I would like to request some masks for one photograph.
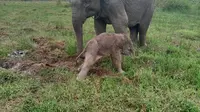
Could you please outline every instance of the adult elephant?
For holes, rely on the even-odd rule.
[[[139,40],[139,41],[140,45],[143,46],[147,43],[145,43],[146,38],[146,34],[151,21],[152,16],[154,11],[154,0],[71,0],[72,8],[72,21],[74,30],[76,34],[77,44],[77,52],[79,53],[82,51],[83,47],[83,31],[82,27],[86,19],[92,16],[94,16],[94,22],[96,34],[97,35],[101,33],[106,32],[106,25],[111,23],[116,33],[126,33],[126,28],[128,27],[130,31],[130,36],[131,40],[135,43]],[[139,39],[138,38],[138,32],[139,34]]]

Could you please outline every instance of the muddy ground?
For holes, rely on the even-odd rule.
[[[68,69],[68,70],[77,74],[79,65],[76,64],[75,61],[76,56],[70,56],[65,52],[66,45],[64,41],[55,41],[55,40],[51,38],[42,37],[38,37],[32,39],[35,45],[34,45],[33,49],[31,49],[27,52],[26,52],[25,56],[21,57],[14,56],[5,58],[6,59],[0,59],[0,67],[7,69],[13,70],[18,72],[22,72],[30,75],[37,74],[42,70],[47,68],[51,68],[64,67]],[[98,64],[94,65],[89,74],[96,74],[97,76],[112,75],[113,75],[115,76],[119,74],[114,74],[113,72],[109,70],[104,68],[98,67]]]

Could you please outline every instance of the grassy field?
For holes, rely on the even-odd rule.
[[[75,80],[76,74],[65,68],[60,67],[42,70],[39,74],[40,78],[34,77],[30,77],[29,75],[0,68],[0,112],[18,111],[32,112],[46,112],[67,111],[72,112],[76,111],[91,112],[110,112],[114,111],[127,112],[139,111],[144,112],[146,111],[151,112],[200,112],[200,18],[199,13],[190,13],[168,12],[157,9],[154,14],[153,20],[147,35],[147,41],[148,47],[144,48],[136,48],[136,53],[134,57],[124,57],[123,67],[126,72],[123,76],[114,77],[110,76],[99,77],[94,74],[89,76],[85,81],[79,82]],[[76,49],[75,44],[75,35],[73,31],[71,20],[71,9],[66,5],[57,6],[56,3],[50,2],[0,2],[0,60],[8,56],[6,55],[16,49],[25,50],[33,49],[34,45],[31,38],[38,37],[50,37],[59,40],[64,40],[66,43],[65,51],[70,55],[74,54]],[[84,25],[84,40],[85,42],[94,36],[93,19],[89,18]],[[115,72],[110,61],[102,61],[99,66],[111,69],[114,74]],[[112,26],[108,26],[108,31],[113,32]],[[46,77],[49,80],[41,80]]]

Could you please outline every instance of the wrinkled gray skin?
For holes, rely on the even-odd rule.
[[[146,34],[151,21],[152,16],[154,11],[154,0],[71,0],[72,8],[72,21],[75,33],[76,33],[77,45],[77,52],[79,53],[82,51],[83,47],[83,30],[82,28],[83,24],[88,17],[94,16],[94,23],[95,27],[96,35],[99,35],[101,33],[106,32],[106,25],[111,23],[116,33],[126,33],[126,28],[128,27],[130,31],[130,36],[131,40],[135,43],[137,43],[138,39],[141,46],[143,46],[147,44],[145,42],[146,38]],[[138,38],[138,33],[139,35],[139,40]]]

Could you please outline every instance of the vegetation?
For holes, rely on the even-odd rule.
[[[175,12],[188,13],[199,13],[199,10],[198,12],[200,3],[198,0],[155,0],[156,4],[156,7],[159,8],[160,8],[165,11]]]
[[[124,57],[123,67],[126,72],[124,75],[115,77],[111,76],[98,76],[92,73],[84,82],[79,82],[75,80],[76,74],[68,69],[60,67],[45,69],[35,76],[0,68],[0,111],[23,111],[25,112],[30,111],[41,112],[45,111],[49,112],[62,111],[90,111],[95,111],[100,112],[109,111],[125,111],[129,112],[136,111],[144,111],[155,112],[164,111],[175,112],[179,111],[196,112],[200,112],[200,43],[200,17],[196,11],[197,5],[193,6],[184,3],[183,7],[191,7],[190,12],[196,13],[184,13],[159,10],[163,8],[176,6],[164,5],[156,9],[147,37],[147,41],[148,47],[142,48],[136,48],[135,57]],[[59,40],[66,40],[66,45],[65,51],[70,55],[75,54],[75,36],[71,21],[71,11],[70,7],[63,7],[64,3],[58,5],[54,2],[0,2],[0,59],[6,58],[7,54],[17,49],[24,50],[34,49],[34,44],[31,38],[38,37],[50,37]],[[84,43],[95,35],[93,27],[93,19],[89,18],[84,25]],[[104,68],[108,68],[114,73],[116,73],[109,60],[102,60],[99,65]],[[113,32],[112,26],[108,25],[108,32]]]
[[[181,12],[190,11],[191,7],[191,4],[190,6],[189,1],[183,0],[184,1],[176,0],[169,0],[163,8],[164,10],[173,11],[180,11]]]

